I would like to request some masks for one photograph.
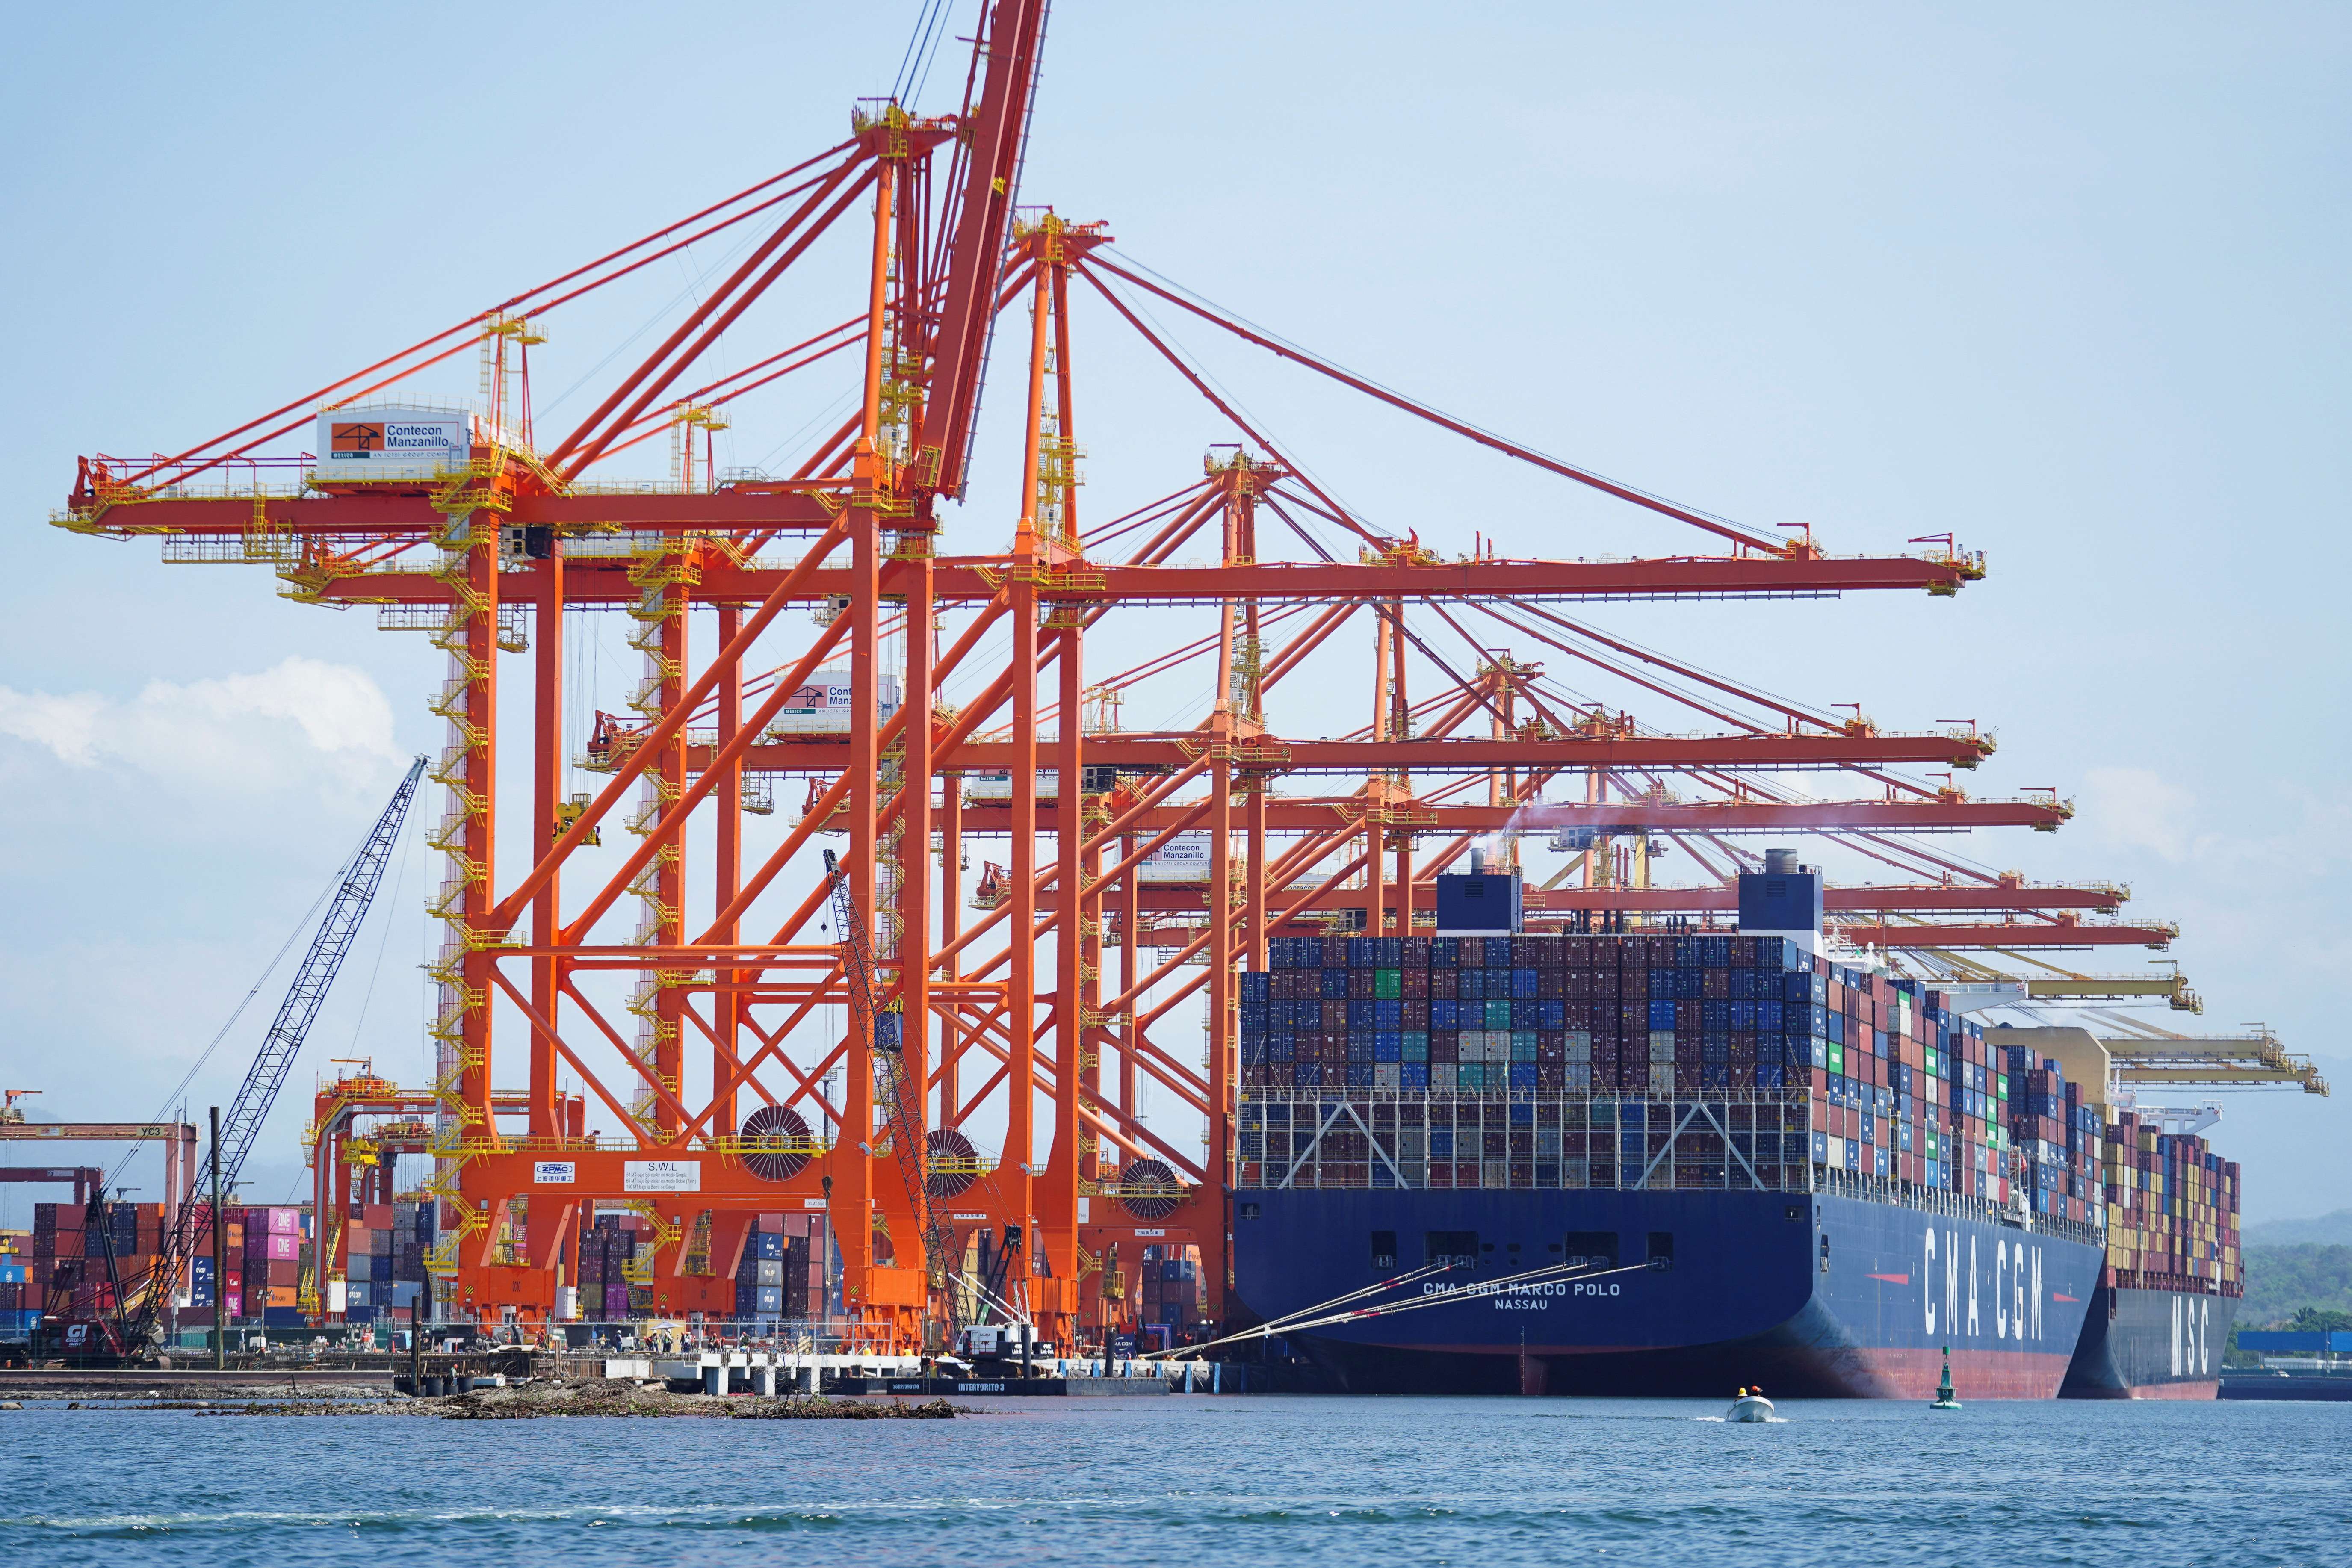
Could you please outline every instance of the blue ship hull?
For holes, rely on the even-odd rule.
[[[2062,1392],[2067,1398],[2209,1399],[2219,1396],[2223,1346],[2227,1345],[2238,1301],[2235,1297],[2102,1286],[2096,1295]]]
[[[1946,1349],[1961,1398],[2053,1398],[2077,1347],[2104,1261],[2098,1246],[1960,1212],[1938,1213],[1846,1194],[1761,1192],[1282,1190],[1236,1192],[1234,1261],[1237,1298],[1257,1320],[1287,1317],[1445,1255],[1476,1261],[1402,1289],[1431,1306],[1296,1332],[1289,1340],[1343,1388],[1360,1392],[1623,1394],[1714,1396],[1759,1384],[1774,1395],[1932,1398]],[[1491,1282],[1560,1260],[1571,1244],[1583,1255],[1615,1246],[1618,1268],[1525,1288]],[[1657,1253],[1670,1253],[1670,1267],[1642,1267]]]

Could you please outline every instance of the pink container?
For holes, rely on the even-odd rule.
[[[269,1208],[268,1228],[273,1237],[278,1235],[299,1235],[300,1231],[300,1211],[296,1207]],[[273,1257],[280,1255],[273,1253]]]
[[[299,1261],[301,1238],[299,1235],[273,1232],[268,1237],[268,1258],[272,1260]]]

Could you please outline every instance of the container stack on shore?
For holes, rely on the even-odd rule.
[[[1269,944],[1270,970],[1243,975],[1239,998],[1241,1185],[1809,1188],[1823,1178],[1945,1191],[1997,1205],[2011,1201],[2010,1079],[1990,1059],[1982,1029],[1924,984],[1839,964],[1778,936],[1521,935],[1449,938],[1281,938]],[[2072,1152],[2067,1177],[2095,1176],[2095,1132],[2053,1121],[2052,1150]],[[2105,1213],[2070,1184],[2051,1215],[2095,1227]],[[1315,1108],[1363,1100],[1362,1128]],[[2035,1092],[2064,1099],[2068,1087],[2050,1077],[2034,1077]]]
[[[87,1318],[115,1311],[116,1302],[105,1261],[110,1247],[114,1259],[113,1278],[127,1289],[141,1279],[152,1267],[163,1243],[163,1205],[112,1203],[103,1206],[104,1235],[89,1232],[88,1211],[79,1204],[37,1203],[26,1279],[18,1289],[19,1310]]]
[[[639,1264],[640,1256],[650,1258],[654,1233],[651,1225],[635,1214],[608,1213],[596,1215],[593,1227],[582,1235],[579,1261],[579,1294],[582,1317],[593,1321],[619,1321],[650,1312],[653,1297],[649,1285],[638,1282],[651,1278]]]
[[[306,1209],[290,1207],[226,1209],[225,1251],[227,1277],[222,1283],[230,1320],[257,1321],[269,1327],[300,1327],[309,1321],[299,1302],[301,1277],[311,1217]],[[195,1305],[207,1308],[212,1304],[208,1296]]]
[[[732,1261],[711,1251],[701,1255],[698,1267],[718,1270],[731,1291],[731,1319],[724,1306],[705,1310],[706,1318],[726,1318],[749,1329],[772,1330],[781,1323],[824,1316],[826,1312],[828,1238],[823,1214],[768,1212],[753,1215]],[[656,1229],[650,1219],[633,1212],[598,1213],[579,1247],[579,1314],[583,1321],[614,1322],[646,1317],[662,1309],[653,1282]]]
[[[32,1257],[25,1248],[31,1244],[30,1235],[11,1232],[0,1239],[0,1341],[20,1341],[38,1324],[42,1287],[34,1281]]]
[[[2215,1154],[2201,1137],[2164,1133],[2126,1111],[2105,1129],[2103,1166],[2112,1281],[2116,1287],[2236,1297],[2243,1294],[2243,1268],[2239,1229],[2240,1166]]]
[[[779,1237],[782,1286],[780,1302],[775,1314],[769,1313],[763,1295],[757,1316],[764,1321],[779,1314],[783,1321],[802,1321],[826,1317],[835,1268],[825,1215],[820,1212],[761,1214],[759,1237]]]
[[[426,1259],[435,1240],[435,1205],[431,1202],[352,1205],[345,1220],[343,1319],[345,1322],[412,1321],[418,1304],[428,1298]]]
[[[813,1260],[825,1241],[822,1215],[789,1216],[776,1212],[754,1215],[754,1227],[747,1234],[735,1275],[735,1319],[745,1326],[763,1331],[772,1330],[780,1321],[806,1320],[809,1316],[813,1273],[818,1280],[819,1307],[822,1303],[822,1276]],[[798,1234],[793,1234],[789,1222],[799,1219]]]
[[[1172,1342],[1170,1336],[1181,1333],[1204,1318],[1206,1308],[1206,1282],[1202,1276],[1197,1246],[1146,1247],[1142,1255],[1137,1319],[1142,1330],[1160,1332],[1155,1343],[1163,1347]]]

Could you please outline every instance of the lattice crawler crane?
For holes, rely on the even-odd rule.
[[[219,1144],[207,1158],[219,1165],[213,1191],[232,1189],[373,902],[427,763],[422,756],[413,763],[365,838],[344,868],[321,921],[222,1124]],[[137,1359],[152,1353],[160,1314],[199,1247],[209,1244],[215,1217],[208,1205],[190,1201],[174,1216],[153,1262],[142,1278],[126,1282],[119,1277],[110,1240],[104,1257],[114,1316],[99,1313],[94,1323],[61,1325],[70,1343],[79,1326],[86,1359]],[[92,1195],[87,1224],[104,1236],[102,1193]],[[324,1215],[313,1243],[325,1257]]]

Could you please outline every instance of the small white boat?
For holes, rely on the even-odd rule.
[[[1775,1414],[1773,1404],[1759,1393],[1743,1392],[1731,1405],[1725,1418],[1729,1423],[1763,1423],[1772,1421]]]

